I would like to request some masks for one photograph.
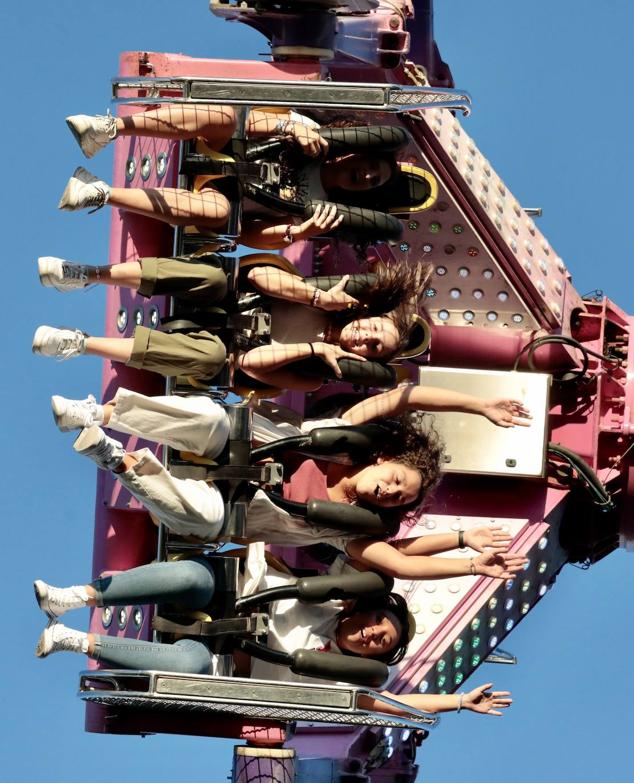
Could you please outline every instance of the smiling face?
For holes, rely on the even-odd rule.
[[[403,629],[400,622],[394,613],[388,610],[356,612],[344,617],[340,620],[337,632],[337,643],[339,647],[357,655],[368,657],[378,656],[389,652],[395,648],[400,640]]]
[[[373,316],[373,317],[354,320],[344,326],[341,330],[339,338],[339,343],[342,348],[363,357],[370,359],[379,359],[386,356],[392,356],[396,351],[400,341],[400,337],[397,327],[390,318],[383,316]]]
[[[387,161],[381,158],[373,158],[369,156],[360,154],[350,154],[337,159],[332,162],[332,168],[333,186],[350,191],[364,191],[381,186],[390,179],[392,172],[390,166]]]
[[[365,467],[356,475],[354,489],[357,499],[367,504],[383,508],[390,508],[407,505],[414,502],[419,496],[422,484],[421,474],[418,470],[398,462],[378,458],[375,464]]]

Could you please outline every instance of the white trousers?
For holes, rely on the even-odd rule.
[[[203,395],[190,397],[168,396],[150,397],[124,389],[119,389],[115,398],[115,406],[107,427],[200,455],[215,457],[222,451],[229,434],[228,417],[223,407]],[[192,535],[210,542],[220,534],[224,519],[224,502],[220,492],[214,485],[201,480],[174,478],[148,448],[131,453],[139,460],[131,469],[115,475],[123,486],[169,529],[180,535]],[[304,546],[325,540],[341,549],[345,540],[340,531],[322,528],[312,528],[275,506],[260,489],[250,505],[247,523],[247,536],[251,539],[284,546]],[[276,421],[254,414],[254,441],[268,442],[301,432],[298,428],[283,421]],[[318,423],[327,426],[341,422],[329,420]]]
[[[198,480],[174,478],[149,449],[145,448],[131,454],[139,459],[133,467],[122,473],[114,474],[120,483],[155,516],[158,521],[177,534],[196,537],[208,541],[214,541],[221,531],[224,520],[224,501],[220,492],[214,485]]]
[[[149,397],[120,387],[115,397],[115,406],[107,427],[117,431],[136,435],[179,450],[190,451],[200,456],[216,457],[223,449],[229,435],[229,420],[223,407],[202,395],[185,397],[171,396]]]
[[[221,452],[229,435],[229,420],[223,407],[203,395],[186,397],[168,396],[149,397],[120,387],[115,397],[115,406],[107,426],[117,431],[135,435],[174,448],[213,458]],[[148,448],[131,453],[139,460],[131,469],[116,475],[121,484],[170,530],[180,535],[192,535],[205,540],[214,540],[220,532],[224,521],[224,501],[218,489],[204,481],[174,478]]]

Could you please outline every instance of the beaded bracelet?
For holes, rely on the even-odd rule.
[[[280,119],[277,123],[274,129],[273,135],[285,136],[284,137],[289,135],[289,127],[292,123],[292,121],[285,119]]]

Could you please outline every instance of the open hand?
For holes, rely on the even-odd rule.
[[[522,555],[515,553],[500,553],[493,551],[486,551],[473,559],[477,574],[500,579],[512,579],[515,573],[521,570],[528,560]]]
[[[483,408],[483,415],[487,417],[492,423],[498,426],[508,428],[516,425],[523,426],[530,426],[531,414],[520,401],[516,400],[502,398],[484,401]]]
[[[339,346],[323,342],[313,343],[314,354],[318,356],[327,364],[332,368],[336,376],[340,378],[342,374],[338,364],[338,359],[344,358],[353,359],[361,361],[366,361],[366,359],[353,353],[346,351]]]
[[[335,310],[351,309],[359,305],[358,300],[346,293],[345,288],[350,276],[345,274],[339,282],[328,290],[321,292],[317,306],[321,309],[329,311]]]
[[[498,525],[489,527],[484,526],[465,531],[464,536],[465,545],[479,552],[483,552],[487,550],[498,552],[506,552],[512,539],[511,535],[503,530],[502,526]]]
[[[487,684],[480,686],[465,694],[463,698],[463,709],[466,709],[483,714],[498,716],[502,715],[501,709],[507,709],[512,703],[511,693],[507,691],[501,692],[490,692],[489,689],[493,686],[492,682]]]
[[[343,220],[343,215],[337,215],[337,204],[325,203],[317,205],[312,216],[300,225],[291,229],[291,233],[294,240],[304,240],[317,235],[322,234],[335,229],[340,225]]]

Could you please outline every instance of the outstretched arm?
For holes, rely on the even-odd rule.
[[[447,533],[445,534],[433,534],[401,539],[391,542],[393,546],[400,552],[409,556],[418,555],[433,555],[441,552],[453,550],[460,546],[460,533]],[[506,552],[511,541],[511,536],[499,525],[488,527],[484,526],[464,531],[462,535],[464,546],[480,552],[487,550],[502,552]]]
[[[517,425],[529,426],[530,413],[519,400],[501,399],[484,400],[467,394],[439,388],[415,385],[406,385],[371,397],[354,406],[342,416],[350,425],[362,424],[377,418],[396,416],[407,411],[415,410],[434,411],[453,411],[471,413],[484,416],[497,426],[510,427]]]
[[[352,539],[347,546],[347,552],[351,558],[370,568],[375,569],[394,578],[407,579],[441,579],[472,575],[479,575],[502,579],[509,579],[525,565],[526,558],[516,553],[504,554],[488,551],[473,558],[447,558],[405,554],[387,542],[366,538]]]
[[[511,706],[512,700],[510,692],[490,692],[493,683],[488,683],[474,689],[468,693],[439,695],[433,694],[394,694],[388,691],[381,692],[386,696],[402,703],[406,708],[401,709],[394,705],[387,704],[369,696],[360,696],[358,705],[363,709],[398,715],[407,715],[407,706],[428,713],[436,713],[463,710],[467,710],[482,714],[501,716],[501,710]]]

